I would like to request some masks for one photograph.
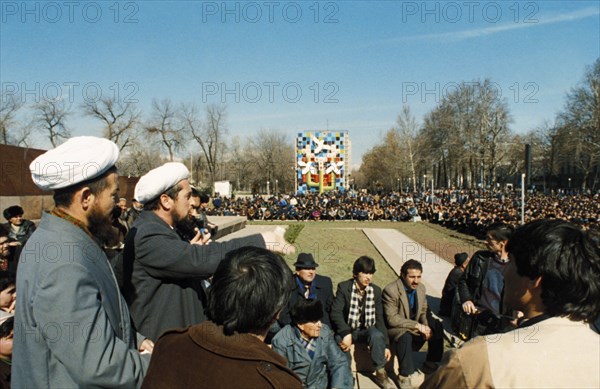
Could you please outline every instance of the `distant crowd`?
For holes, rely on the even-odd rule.
[[[418,218],[469,234],[480,238],[484,237],[486,228],[493,223],[502,222],[513,225],[519,224],[521,217],[521,199],[519,193],[510,191],[464,190],[434,191],[434,197],[430,192],[400,193],[396,192],[374,193],[349,191],[344,193],[337,191],[321,194],[308,194],[275,195],[265,199],[263,196],[224,198],[218,196],[212,199],[212,205],[207,211],[207,215],[232,216],[245,216],[251,220],[339,221],[343,220],[366,221],[411,221]],[[524,218],[526,222],[544,218],[560,218],[568,220],[587,229],[600,227],[600,194],[568,194],[562,193],[545,195],[540,193],[526,195]]]

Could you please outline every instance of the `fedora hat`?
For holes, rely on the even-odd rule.
[[[319,266],[315,261],[312,254],[308,253],[300,253],[298,256],[297,261],[292,265],[296,268],[300,268],[304,269],[309,268],[315,268]]]

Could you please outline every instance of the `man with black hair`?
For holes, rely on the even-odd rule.
[[[13,274],[5,271],[0,271],[0,318],[14,315],[15,308],[16,302],[16,282]]]
[[[23,218],[24,212],[23,208],[17,205],[6,208],[3,212],[3,216],[8,221],[4,225],[8,231],[10,239],[19,242],[20,245],[24,245],[36,228],[34,223]]]
[[[43,215],[39,226],[27,242],[21,253],[16,285],[17,291],[12,380],[12,386],[18,388],[139,387],[148,365],[153,344],[132,328],[130,315],[102,246],[112,232],[110,219],[119,187],[116,166],[120,149],[111,141],[101,138],[83,136],[73,138],[36,158],[30,165],[33,181],[40,189],[54,192],[55,209]]]
[[[299,299],[291,308],[290,313],[292,324],[287,324],[273,339],[272,348],[288,360],[288,367],[294,371],[301,379],[305,388],[315,389],[338,388],[353,388],[353,382],[352,373],[347,362],[347,358],[337,345],[330,327],[322,323],[323,307],[321,301],[310,298],[308,299]]]
[[[382,303],[382,293],[381,288],[371,282],[376,269],[374,260],[367,256],[361,256],[353,264],[353,278],[338,284],[336,295],[332,307],[330,316],[337,336],[340,340],[340,348],[348,354],[348,361],[351,362],[351,356],[349,352],[353,343],[368,343],[375,374],[376,383],[383,388],[393,388],[385,369],[386,362],[390,360],[391,356]]]
[[[0,271],[6,271],[16,275],[18,264],[18,258],[22,249],[21,243],[10,238],[8,232],[4,226],[0,225]]]
[[[14,317],[11,313],[11,315],[0,318],[0,388],[5,389],[10,389],[11,385],[11,364],[13,348],[14,326]]]
[[[219,264],[214,275],[206,310],[208,321],[187,328],[167,331],[157,342],[143,388],[205,387],[210,388],[302,388],[302,382],[286,365],[286,360],[266,345],[264,339],[270,327],[276,320],[289,296],[291,288],[291,272],[280,256],[266,249],[249,246],[230,251]]]
[[[436,373],[425,380],[422,389],[467,388],[600,388],[600,337],[589,326],[600,316],[600,246],[591,237],[589,233],[566,221],[545,219],[535,221],[518,228],[508,242],[507,250],[511,259],[505,274],[505,302],[508,307],[525,313],[517,329],[503,334],[475,338],[458,349],[447,353],[441,366]]]
[[[402,265],[399,279],[387,285],[383,292],[383,303],[387,327],[389,336],[393,339],[399,366],[399,382],[402,389],[407,389],[419,386],[423,379],[423,373],[429,373],[437,368],[437,363],[441,360],[443,351],[443,328],[438,320],[435,320],[428,309],[425,286],[421,282],[423,268],[420,262],[410,258]],[[426,361],[421,372],[415,368],[412,352],[420,350],[426,341],[428,345],[428,349]]]
[[[464,313],[471,316],[462,315],[464,320],[474,320],[469,333],[465,333],[460,337],[467,339],[473,336],[504,332],[509,326],[509,321],[505,319],[510,317],[511,312],[502,309],[502,297],[504,289],[504,274],[510,261],[505,247],[514,230],[512,226],[502,223],[495,223],[488,228],[486,236],[486,245],[490,251],[481,250],[474,254],[457,285],[460,302]]]
[[[231,250],[242,246],[251,245],[264,247],[268,244],[275,250],[281,251],[288,248],[283,237],[272,232],[266,232],[222,243],[210,241],[210,235],[199,230],[190,241],[183,240],[175,231],[179,224],[188,220],[191,205],[190,200],[192,191],[189,181],[189,170],[181,163],[169,162],[149,172],[140,178],[135,188],[135,198],[144,204],[144,210],[133,224],[126,238],[121,261],[116,261],[118,273],[122,276],[122,292],[129,306],[134,324],[138,330],[154,341],[167,329],[184,327],[201,322],[206,319],[204,312],[206,296],[201,282],[212,275],[225,254]]]

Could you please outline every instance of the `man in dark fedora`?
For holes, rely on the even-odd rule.
[[[331,278],[317,274],[316,269],[319,265],[315,261],[313,255],[309,253],[299,253],[297,260],[293,265],[295,268],[295,273],[293,277],[293,288],[291,296],[287,304],[281,314],[278,323],[282,329],[286,325],[291,323],[289,311],[296,303],[300,299],[313,299],[321,301],[323,309],[322,323],[330,327],[331,325],[329,314],[333,300],[333,290]]]

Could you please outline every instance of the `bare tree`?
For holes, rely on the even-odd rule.
[[[0,101],[0,141],[4,144],[16,144],[13,134],[16,123],[16,115],[23,104],[15,96],[3,94]]]
[[[558,136],[568,141],[562,143],[562,154],[566,162],[580,169],[583,174],[582,189],[585,189],[588,184],[597,181],[590,178],[594,169],[600,162],[600,57],[593,65],[587,69],[584,79],[578,86],[573,88],[567,95],[567,100],[565,108],[558,116],[559,127]]]
[[[144,175],[150,170],[159,166],[165,162],[162,158],[157,157],[160,153],[160,149],[158,145],[141,145],[137,142],[133,142],[131,146],[127,148],[125,152],[121,155],[117,164],[120,175],[138,177]]]
[[[163,146],[167,150],[169,157],[169,161],[173,161],[175,152],[184,147],[185,137],[185,129],[183,123],[179,120],[180,116],[170,99],[165,99],[161,101],[154,99],[152,103],[152,113],[147,125],[145,127],[145,131],[152,137],[158,138],[158,143]]]
[[[65,100],[59,100],[45,99],[34,106],[35,112],[35,119],[36,126],[39,130],[47,135],[53,147],[57,147],[61,139],[66,139],[70,136],[70,132],[66,126],[66,121],[70,113],[66,105]]]
[[[97,119],[103,123],[103,136],[117,144],[121,151],[128,147],[132,146],[135,136],[136,127],[139,121],[140,114],[132,103],[123,103],[111,97],[105,97],[98,101],[88,102],[84,103],[82,107],[86,115]]]
[[[184,105],[182,110],[183,114],[183,120],[186,130],[199,145],[206,161],[206,166],[210,176],[211,184],[216,180],[219,168],[225,147],[223,140],[226,136],[228,131],[226,127],[226,106],[208,105],[205,111],[205,118],[204,123],[199,117],[198,109],[193,105]]]
[[[272,130],[266,130],[262,129],[250,139],[245,150],[245,159],[248,163],[248,167],[252,169],[250,173],[252,181],[252,184],[260,186],[267,181],[271,181],[273,190],[275,189],[275,180],[277,180],[280,191],[285,191],[293,187],[294,177],[294,171],[290,168],[294,158],[294,148],[292,143],[283,132]]]
[[[398,129],[400,140],[406,147],[406,157],[408,160],[408,165],[410,169],[410,175],[412,178],[413,188],[416,192],[416,170],[415,166],[418,149],[415,146],[415,140],[416,140],[419,128],[415,118],[410,111],[410,107],[406,105],[402,108],[402,112],[397,119]]]

